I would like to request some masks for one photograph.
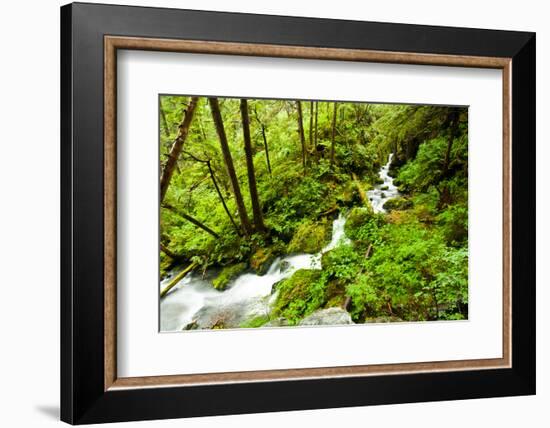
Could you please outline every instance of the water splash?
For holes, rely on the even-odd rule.
[[[185,277],[160,301],[160,331],[180,331],[192,322],[197,323],[198,327],[214,325],[217,321],[223,323],[225,327],[238,327],[242,322],[258,316],[268,316],[276,298],[276,293],[272,293],[273,285],[282,280],[289,277],[296,271],[300,269],[321,269],[321,255],[343,244],[349,244],[350,240],[345,235],[344,230],[346,219],[342,213],[333,221],[332,239],[318,254],[297,254],[280,257],[274,260],[266,274],[261,276],[251,272],[244,273],[235,278],[223,292],[212,288],[211,281],[219,271],[215,269],[209,270],[205,277],[200,273],[193,272]],[[161,282],[161,289],[169,282],[170,277]]]

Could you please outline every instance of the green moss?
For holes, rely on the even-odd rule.
[[[325,218],[320,221],[315,223],[308,220],[305,221],[300,224],[287,248],[288,253],[315,253],[320,251],[331,240],[331,224]]]
[[[336,280],[330,280],[327,285],[325,294],[327,302],[324,306],[325,308],[334,307],[343,307],[346,297],[345,292],[346,289],[344,281]]]
[[[345,296],[343,295],[337,295],[339,296],[335,296],[326,303],[324,307],[327,308],[334,307],[338,307],[340,308],[344,306],[345,300]]]
[[[162,279],[166,277],[170,268],[172,267],[173,261],[172,259],[161,252],[160,255],[160,278]]]
[[[389,211],[396,210],[405,210],[411,208],[412,208],[413,204],[411,200],[403,197],[397,197],[389,200],[384,203],[383,207],[384,209]]]
[[[212,281],[214,288],[220,290],[224,290],[232,279],[233,279],[248,268],[246,263],[239,263],[237,264],[228,266],[222,269],[221,273]]]
[[[250,266],[254,271],[260,275],[264,275],[267,271],[274,260],[277,256],[276,252],[273,248],[269,247],[267,248],[260,248],[255,251],[250,258]]]
[[[271,320],[269,318],[267,315],[262,315],[253,318],[244,322],[240,324],[239,328],[257,328],[262,326]]]
[[[290,277],[278,283],[276,288],[279,292],[272,314],[276,317],[282,316],[288,319],[290,325],[294,325],[302,318],[322,306],[325,302],[325,283],[322,271],[316,270],[301,269],[297,271]]]

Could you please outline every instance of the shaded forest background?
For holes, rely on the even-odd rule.
[[[468,314],[468,121],[467,108],[453,107],[305,101],[207,98],[203,97],[160,96],[161,228],[160,256],[161,278],[176,266],[185,266],[180,276],[190,271],[203,272],[212,267],[222,268],[212,286],[223,291],[239,273],[249,270],[264,274],[275,257],[286,254],[318,252],[331,240],[332,220],[341,212],[346,214],[345,232],[351,242],[324,253],[321,270],[301,270],[277,284],[278,296],[271,315],[251,321],[245,327],[259,327],[275,317],[284,318],[291,326],[319,308],[339,307],[349,311],[354,322],[465,319]],[[366,193],[379,183],[378,173],[391,152],[393,156],[390,171],[402,195],[385,203],[385,213],[374,213]]]

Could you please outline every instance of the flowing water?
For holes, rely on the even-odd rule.
[[[341,244],[349,243],[349,239],[345,235],[344,229],[346,218],[342,214],[333,222],[332,239],[318,254],[296,254],[278,258],[273,261],[266,274],[261,276],[251,272],[246,272],[236,277],[223,292],[213,288],[211,282],[220,271],[216,269],[208,270],[205,275],[195,272],[190,273],[185,277],[160,301],[160,331],[179,331],[185,328],[189,323],[195,323],[198,328],[207,328],[221,321],[225,327],[237,327],[244,321],[263,315],[268,316],[276,297],[276,293],[272,293],[273,285],[283,279],[290,277],[298,269],[321,269],[321,255]],[[167,278],[160,283],[161,290],[178,271],[175,271]]]
[[[393,177],[389,176],[389,170],[393,155],[393,153],[388,156],[388,162],[380,169],[379,176],[383,183],[375,186],[373,190],[368,191],[367,195],[370,201],[372,207],[375,213],[383,213],[386,211],[383,207],[384,203],[390,199],[399,196],[398,188],[393,183]]]
[[[190,324],[194,324],[194,328],[210,328],[219,322],[226,328],[234,328],[246,321],[259,316],[268,316],[277,296],[273,291],[274,284],[290,276],[299,269],[321,269],[321,258],[322,254],[350,241],[345,235],[344,229],[346,218],[341,212],[333,222],[332,239],[318,254],[296,254],[277,258],[273,261],[266,274],[261,276],[251,272],[246,272],[236,277],[224,291],[218,291],[212,285],[212,281],[219,272],[219,269],[209,269],[204,274],[193,272],[184,277],[160,302],[160,331],[180,331]],[[383,182],[367,193],[375,212],[385,212],[383,205],[387,200],[400,195],[393,183],[393,178],[387,175],[393,154],[389,154],[388,163],[381,168],[379,175]],[[180,269],[176,269],[160,283],[162,290]]]

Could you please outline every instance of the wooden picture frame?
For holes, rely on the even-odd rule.
[[[530,394],[535,393],[535,161],[535,35],[530,33],[254,15],[75,3],[61,8],[61,130],[62,199],[61,402],[61,419],[74,424],[350,406]],[[126,378],[116,376],[116,49],[393,63],[502,69],[503,77],[503,294],[503,358],[378,365],[315,368]],[[207,397],[218,396],[215,407]]]

